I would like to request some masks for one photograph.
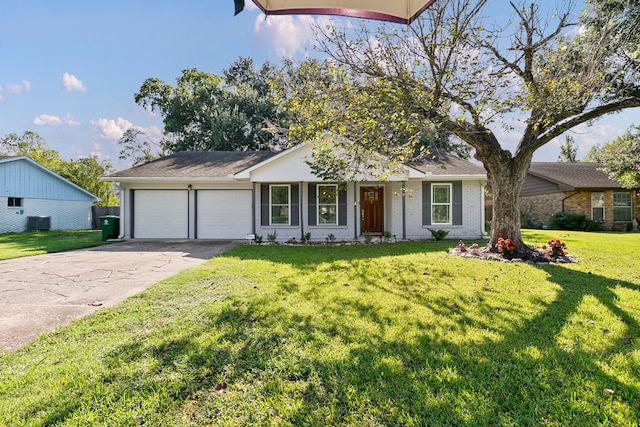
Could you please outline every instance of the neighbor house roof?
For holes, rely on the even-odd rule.
[[[117,180],[123,178],[226,178],[232,175],[259,163],[277,154],[276,152],[266,151],[183,151],[134,167],[108,175],[107,178]]]
[[[534,176],[554,183],[560,185],[561,189],[572,190],[583,188],[594,189],[623,188],[618,182],[609,178],[607,174],[602,170],[603,165],[599,163],[583,162],[532,162],[528,173]]]

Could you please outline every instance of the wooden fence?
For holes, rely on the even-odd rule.
[[[101,226],[99,222],[99,217],[107,215],[113,215],[120,216],[120,206],[92,206],[92,229],[101,229]]]

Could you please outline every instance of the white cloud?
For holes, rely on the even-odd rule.
[[[295,16],[287,15],[280,16],[276,15],[270,15],[267,17],[261,14],[256,17],[254,25],[254,30],[259,43],[266,43],[279,57],[290,57],[295,55],[298,51],[303,50],[313,38],[313,27],[315,24],[324,25],[323,22],[330,22],[329,18],[321,17],[316,18],[306,15]]]
[[[4,86],[0,86],[0,102],[2,102],[6,99],[4,94],[15,96],[22,95],[23,91],[30,92],[31,83],[27,80],[23,80],[22,83],[17,84],[15,83],[11,83]]]
[[[34,119],[33,122],[35,125],[44,126],[58,126],[65,125],[73,127],[81,126],[81,123],[73,119],[74,118],[68,112],[63,119],[56,116],[46,114],[42,114]]]
[[[40,116],[36,117],[33,121],[34,125],[45,126],[58,126],[62,125],[62,121],[59,117],[45,114],[41,114]]]
[[[86,86],[84,85],[82,81],[78,79],[74,74],[64,73],[61,79],[61,83],[63,88],[67,93],[78,92],[86,92],[87,90]]]
[[[133,126],[133,124],[127,120],[120,117],[118,119],[114,120],[105,119],[91,120],[90,124],[93,128],[97,129],[102,139],[111,140],[119,140],[127,129]]]

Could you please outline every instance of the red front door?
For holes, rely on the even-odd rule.
[[[361,233],[383,233],[383,207],[382,203],[383,189],[378,187],[376,188],[370,188],[362,187],[360,196],[361,212]]]

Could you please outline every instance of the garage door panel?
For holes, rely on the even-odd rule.
[[[134,238],[188,238],[188,192],[183,190],[136,190],[135,194],[134,217]]]
[[[202,239],[241,239],[252,230],[251,211],[252,213],[251,200],[252,194],[250,190],[199,190],[197,197],[198,202],[197,215],[197,238]]]

